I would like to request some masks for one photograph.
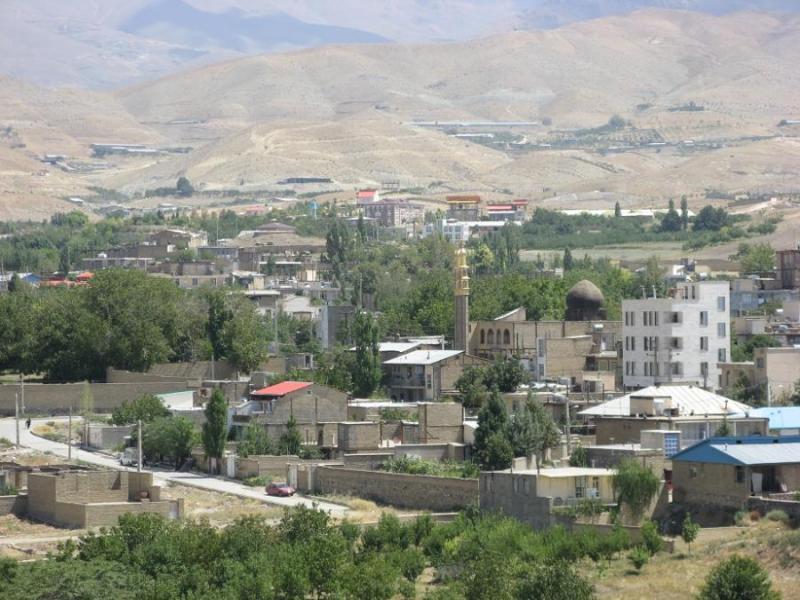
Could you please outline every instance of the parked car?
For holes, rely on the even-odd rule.
[[[295,494],[297,491],[286,483],[277,483],[273,482],[266,486],[266,493],[270,496],[289,497]]]

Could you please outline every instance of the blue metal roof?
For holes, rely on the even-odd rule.
[[[724,464],[743,466],[747,466],[800,463],[800,435],[796,436],[778,436],[722,437],[710,438],[683,450],[671,457],[673,461],[679,461]]]
[[[779,407],[766,407],[749,410],[746,414],[750,417],[769,418],[769,430],[796,429],[800,429],[800,406],[781,406]],[[745,417],[744,413],[734,415],[730,418]]]

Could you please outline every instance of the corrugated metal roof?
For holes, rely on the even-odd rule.
[[[711,438],[688,448],[672,456],[672,461],[700,462],[749,466],[780,464],[791,464],[800,463],[800,436],[766,437],[755,436],[746,438]]]
[[[750,412],[751,408],[747,405],[725,397],[694,386],[651,386],[632,393],[613,399],[591,408],[583,410],[579,414],[586,416],[631,416],[630,409],[630,403],[631,397],[652,397],[661,398],[668,397],[672,399],[673,407],[678,408],[680,416],[688,416],[717,415]]]
[[[282,396],[287,394],[313,385],[313,384],[309,382],[287,381],[286,381],[254,391],[251,395],[256,396]]]
[[[416,350],[404,355],[399,356],[383,363],[387,365],[430,365],[462,354],[463,350]]]

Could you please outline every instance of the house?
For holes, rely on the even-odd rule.
[[[800,380],[800,347],[761,348],[755,348],[753,352],[753,361],[720,364],[723,389],[730,393],[741,381],[746,380],[748,384],[753,390],[758,392],[761,398],[769,403],[776,402],[786,402],[794,392],[796,382]]]
[[[317,318],[320,310],[319,306],[315,306],[312,302],[311,298],[304,296],[288,296],[280,301],[278,305],[280,312],[300,320],[311,321]]]
[[[730,351],[730,320],[729,283],[724,281],[682,282],[664,298],[646,298],[622,301],[622,310],[624,315],[623,332],[624,389],[635,389],[659,384],[690,383],[712,389],[721,385],[719,363],[727,362]]]
[[[319,320],[315,327],[316,336],[320,343],[323,349],[328,349],[340,343],[347,343],[350,337],[349,333],[350,325],[355,317],[356,308],[349,304],[335,305],[327,304],[320,307]]]
[[[457,220],[451,218],[447,219],[443,219],[430,223],[426,223],[422,232],[422,237],[429,237],[433,235],[441,235],[453,244],[464,243],[470,240],[473,236],[481,238],[493,233],[499,232],[506,224],[511,223],[517,225],[521,225],[521,221],[489,221],[467,220]]]
[[[778,267],[777,272],[781,285],[785,289],[796,289],[800,288],[800,247],[793,249],[778,250],[776,253],[777,265]]]
[[[447,214],[448,219],[459,221],[479,221],[481,197],[478,195],[465,194],[467,195],[450,195],[446,197],[446,202],[448,207]]]
[[[545,529],[555,524],[553,509],[562,506],[572,506],[587,498],[595,498],[606,504],[615,504],[613,484],[614,470],[598,468],[564,467],[562,468],[542,468],[539,472],[534,468],[517,468],[501,471],[488,471],[480,473],[480,506],[482,510],[500,512],[526,523],[537,529]]]
[[[791,301],[800,299],[800,289],[783,289],[781,280],[777,278],[752,277],[748,278],[736,279],[730,282],[731,292],[731,315],[736,316],[742,316],[757,311],[764,311],[767,304],[778,305]]]
[[[399,227],[417,220],[422,215],[422,206],[410,203],[408,200],[396,199],[386,199],[388,200],[375,201],[361,205],[361,209],[365,218],[373,220],[378,225],[382,227]]]
[[[579,416],[591,419],[596,428],[596,442],[601,445],[619,443],[639,443],[642,431],[656,429],[681,431],[680,442],[683,448],[713,436],[726,420],[735,435],[766,435],[768,421],[764,418],[746,417],[733,419],[734,415],[751,411],[749,406],[694,386],[677,386],[652,386],[608,401],[580,412]]]
[[[149,240],[156,245],[162,247],[173,247],[176,249],[185,249],[189,248],[196,249],[202,246],[208,246],[208,236],[206,232],[197,232],[181,229],[164,229],[150,235]]]
[[[382,363],[402,355],[413,351],[422,349],[427,350],[435,350],[441,347],[441,343],[425,343],[421,341],[389,341],[385,342],[379,342],[378,347],[379,356]],[[348,349],[353,353],[357,348],[355,346]]]
[[[292,417],[297,425],[305,444],[334,445],[338,422],[347,420],[347,394],[333,388],[316,383],[296,381],[286,381],[255,390],[250,393],[250,400],[234,410],[233,423],[239,437],[252,419],[263,425],[271,438],[277,440],[286,429],[286,424]]]
[[[440,400],[445,392],[454,392],[456,381],[461,375],[465,367],[487,364],[487,360],[467,354],[461,350],[415,350],[383,362],[383,370],[388,383],[391,400],[416,402]]]
[[[773,493],[785,493],[800,490],[800,436],[755,436],[751,437],[717,437],[706,440],[682,451],[672,457],[673,469],[673,501],[693,506],[716,507],[737,510],[743,507],[751,495],[760,496]]]

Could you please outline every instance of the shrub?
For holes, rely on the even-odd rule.
[[[735,555],[718,563],[711,571],[707,577],[699,595],[699,600],[776,600],[780,598],[780,594],[773,590],[767,572],[753,559]]]
[[[18,491],[16,487],[12,484],[4,484],[0,486],[0,496],[6,496],[17,495]]]
[[[741,527],[745,525],[745,520],[748,514],[744,510],[740,510],[735,513],[734,518],[736,525]]]
[[[788,524],[789,518],[786,512],[782,510],[771,510],[765,515],[768,520],[775,522],[779,522],[784,524]]]
[[[388,558],[390,563],[400,571],[405,578],[412,582],[417,579],[425,568],[425,558],[421,550],[413,547],[409,547],[403,550],[398,550],[389,554]]]
[[[760,512],[756,510],[753,510],[749,512],[749,517],[751,521],[756,522],[760,520],[761,516]]]
[[[620,504],[627,505],[634,517],[639,517],[658,492],[660,483],[659,479],[648,467],[644,466],[633,460],[625,460],[620,464],[614,477],[614,484]]]
[[[516,596],[518,598],[540,598],[550,600],[590,600],[595,597],[592,586],[578,574],[572,566],[563,562],[547,562],[534,564],[521,580]]]
[[[636,546],[628,553],[628,558],[638,573],[644,565],[648,562],[651,555],[647,548],[643,546]]]
[[[575,467],[588,467],[588,450],[579,444],[573,451],[569,458],[569,465]]]
[[[271,478],[267,476],[254,476],[246,478],[241,482],[245,485],[251,487],[264,487],[271,482]]]
[[[682,525],[681,536],[684,541],[689,546],[689,551],[691,554],[691,544],[695,541],[700,530],[700,526],[692,521],[690,513],[687,513]]]
[[[3,437],[0,437],[0,448],[8,448],[12,446],[13,445],[11,441],[7,438]]]
[[[646,548],[651,556],[655,555],[663,549],[664,542],[659,533],[656,525],[652,520],[648,520],[641,526],[641,534],[644,547]]]

